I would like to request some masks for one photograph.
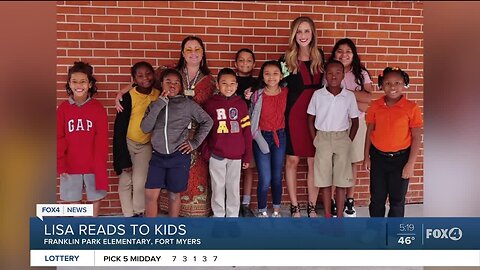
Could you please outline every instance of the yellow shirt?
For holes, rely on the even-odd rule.
[[[138,143],[145,144],[149,142],[151,138],[151,133],[145,133],[141,130],[140,125],[143,118],[146,110],[152,101],[157,100],[160,94],[160,91],[154,88],[148,96],[137,91],[135,86],[129,92],[131,96],[132,102],[131,116],[130,117],[127,133],[127,138],[128,138]]]

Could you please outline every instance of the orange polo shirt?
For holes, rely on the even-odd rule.
[[[373,101],[367,111],[366,118],[367,124],[374,124],[375,128],[371,131],[370,136],[371,142],[378,150],[385,152],[396,152],[408,148],[411,144],[411,128],[418,128],[423,126],[423,121],[420,109],[415,102],[407,100],[404,95],[396,104],[391,107],[389,107],[385,104],[384,97]]]

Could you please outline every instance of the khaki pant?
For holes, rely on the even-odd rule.
[[[240,160],[233,160],[225,158],[222,161],[211,157],[209,161],[209,170],[211,178],[212,194],[211,204],[214,215],[214,217],[238,217],[240,205],[240,177],[242,161]]]
[[[350,152],[352,143],[348,135],[348,131],[332,132],[317,131],[317,134],[314,140],[314,145],[316,148],[314,163],[314,185],[321,188],[328,187],[333,185],[339,187],[350,187],[354,185],[352,177],[352,168]]]
[[[129,217],[135,214],[143,214],[145,210],[145,184],[147,177],[149,164],[152,154],[152,148],[151,143],[141,144],[135,142],[127,138],[127,145],[132,163],[132,170],[128,172],[123,171],[119,177],[119,184],[118,189],[122,210],[125,217]]]

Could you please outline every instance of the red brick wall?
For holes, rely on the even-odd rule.
[[[310,16],[316,23],[319,38],[318,43],[328,57],[336,40],[346,37],[352,38],[357,45],[360,56],[376,84],[378,75],[387,65],[396,65],[407,71],[411,78],[411,85],[406,95],[423,107],[423,4],[417,2],[329,1],[225,2],[210,2],[90,1],[57,1],[57,20],[57,70],[58,74],[57,91],[57,105],[66,97],[64,88],[68,66],[79,60],[86,61],[94,66],[99,89],[98,97],[108,110],[110,136],[112,136],[115,115],[114,98],[119,89],[131,81],[128,69],[137,61],[146,60],[155,66],[174,63],[178,59],[181,40],[188,35],[198,35],[205,41],[208,63],[215,76],[221,67],[233,67],[234,52],[243,47],[249,47],[255,52],[257,60],[256,73],[264,60],[277,59],[287,48],[290,21],[301,15]],[[406,202],[414,203],[423,201],[423,148],[415,168],[415,176],[411,180]],[[109,163],[110,191],[102,206],[104,214],[117,214],[121,213],[117,190],[118,179]],[[369,200],[368,173],[362,170],[359,174],[355,196],[359,205],[367,205]],[[298,172],[299,185],[298,192],[300,201],[306,202],[306,164],[303,159]],[[284,202],[290,201],[284,184]],[[108,161],[112,161],[111,151]]]

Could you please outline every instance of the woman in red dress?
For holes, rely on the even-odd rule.
[[[307,112],[307,108],[314,91],[322,87],[322,80],[324,60],[323,51],[317,47],[317,34],[314,22],[310,17],[298,17],[292,22],[288,48],[281,60],[284,67],[284,74],[288,89],[287,104],[285,115],[287,141],[286,148],[286,157],[285,176],[287,184],[287,188],[291,202],[290,208],[292,217],[300,217],[300,211],[297,199],[296,188],[297,190],[297,168],[301,157],[306,157],[308,166],[307,182],[308,194],[307,215],[310,217],[316,217],[315,206],[317,199],[319,189],[313,185],[313,165],[315,150],[312,139],[308,131]]]

